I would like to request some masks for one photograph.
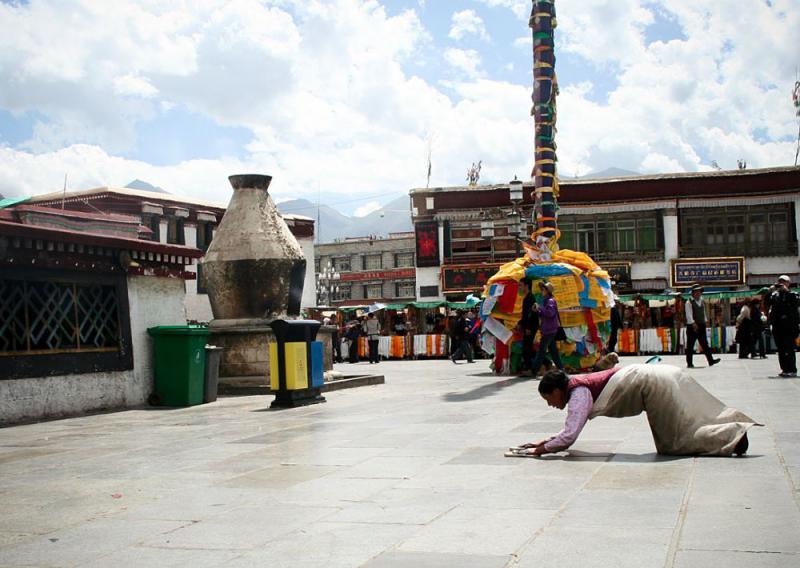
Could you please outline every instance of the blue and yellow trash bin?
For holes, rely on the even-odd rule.
[[[276,320],[270,324],[275,335],[275,342],[269,344],[270,374],[270,385],[276,399],[270,405],[274,408],[285,408],[325,402],[325,398],[320,394],[323,383],[323,344],[315,339],[321,323],[313,320]]]

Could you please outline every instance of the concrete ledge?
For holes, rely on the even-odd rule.
[[[360,375],[356,376],[348,376],[325,383],[321,390],[325,392],[370,385],[383,384],[385,383],[385,379],[383,375]]]
[[[218,395],[223,396],[240,396],[269,395],[274,394],[269,385],[264,382],[264,377],[259,375],[250,377],[224,377],[219,378]],[[386,383],[384,375],[363,374],[365,375],[348,375],[325,382],[321,389],[322,393],[332,391]]]

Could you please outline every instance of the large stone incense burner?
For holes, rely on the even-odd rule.
[[[274,340],[269,324],[276,318],[293,317],[299,315],[306,264],[302,249],[281,217],[268,192],[271,176],[249,174],[229,176],[234,193],[207,253],[202,266],[214,318],[210,325],[211,342],[225,347],[220,372],[222,376],[266,376],[268,367],[268,342]]]
[[[300,246],[281,217],[268,191],[272,177],[264,175],[237,175],[228,177],[235,192],[206,255],[203,268],[210,301],[215,320],[255,320],[267,323],[277,317],[299,316],[306,261]]]

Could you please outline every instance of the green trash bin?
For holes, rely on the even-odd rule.
[[[154,338],[155,372],[154,394],[149,398],[152,405],[172,406],[189,406],[203,403],[205,378],[205,347],[209,333],[207,328],[194,325],[183,325],[179,326],[160,326],[149,328],[148,333]]]

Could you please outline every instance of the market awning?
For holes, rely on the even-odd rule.
[[[415,302],[410,305],[418,309],[432,309],[445,306],[447,302],[441,301],[434,301],[430,302]]]
[[[733,299],[748,298],[762,295],[768,292],[768,288],[764,287],[765,288],[740,291],[719,291],[703,293],[702,296],[705,299]],[[680,296],[686,298],[690,297],[688,293],[682,293],[680,294],[645,294],[623,295],[619,296],[619,302],[629,302],[633,301],[638,297],[646,301],[668,301],[673,300]],[[792,290],[797,292],[797,289]]]
[[[27,202],[32,198],[30,197],[14,197],[12,198],[8,198],[0,199],[0,209],[2,209],[10,207]]]
[[[408,305],[411,305],[411,303],[388,303],[390,304],[386,304],[385,309],[390,310],[401,310],[405,309]]]
[[[345,313],[349,313],[354,312],[358,310],[363,310],[367,309],[367,305],[361,305],[359,306],[347,306],[338,308],[338,310]]]

